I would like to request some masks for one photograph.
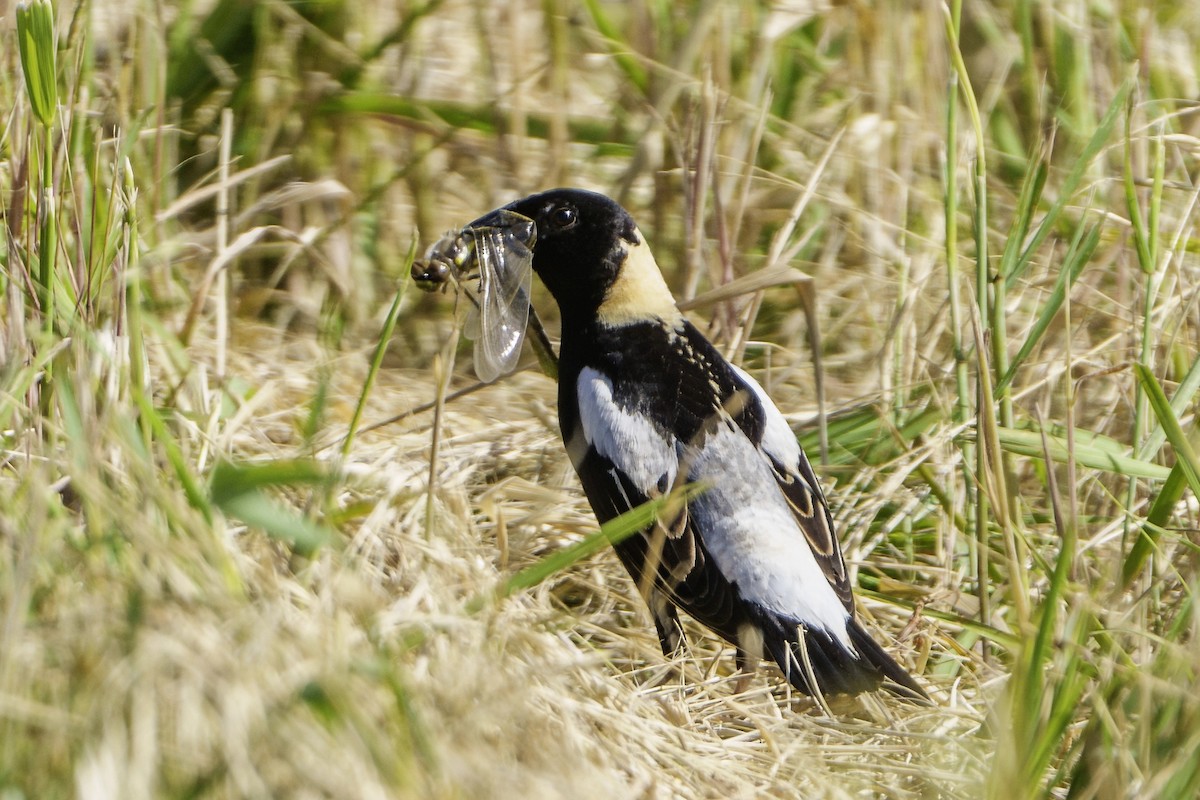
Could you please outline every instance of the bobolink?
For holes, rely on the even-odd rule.
[[[676,513],[616,545],[617,554],[639,588],[653,616],[664,654],[672,656],[682,644],[679,608],[736,646],[740,666],[769,655],[800,692],[856,693],[886,685],[895,693],[918,700],[928,699],[921,686],[872,639],[856,619],[847,571],[823,492],[789,425],[756,381],[729,361],[680,313],[649,248],[630,215],[609,197],[583,190],[557,189],[518,200],[472,223],[469,228],[510,225],[511,211],[536,222],[532,266],[560,306],[562,323],[559,362],[559,420],[564,443],[595,514],[602,523],[688,482],[700,488]]]

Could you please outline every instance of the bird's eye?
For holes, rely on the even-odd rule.
[[[576,209],[570,206],[561,206],[552,210],[550,214],[550,221],[557,229],[566,229],[571,227],[576,224],[578,217]]]

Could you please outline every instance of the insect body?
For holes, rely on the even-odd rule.
[[[507,212],[490,215],[487,225],[470,224],[461,230],[449,232],[428,250],[425,258],[414,262],[410,275],[420,288],[429,292],[444,288],[452,281],[465,288],[473,304],[466,328],[467,337],[476,342],[474,353],[475,370],[480,379],[489,382],[513,370],[518,360],[529,317],[533,248],[536,241],[536,226],[532,220],[520,214]]]
[[[453,270],[452,263],[435,256],[434,250],[446,240],[444,238],[432,247],[425,260],[417,260],[412,263],[411,276],[418,287],[425,291],[430,292],[445,288],[450,280]]]

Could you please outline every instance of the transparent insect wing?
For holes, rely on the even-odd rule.
[[[473,319],[468,318],[467,335],[476,339],[474,358],[476,372],[480,379],[489,382],[513,370],[519,357],[529,315],[532,268],[532,251],[528,245],[532,240],[532,229],[522,224],[473,229],[475,260],[479,271],[478,320],[477,329]],[[523,217],[514,214],[518,221],[531,224]]]

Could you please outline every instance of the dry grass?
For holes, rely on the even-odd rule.
[[[524,3],[488,9],[450,0],[393,13],[330,2],[317,9],[218,0],[189,16],[149,0],[134,8],[99,2],[60,10],[60,114],[52,138],[55,247],[46,245],[41,128],[14,77],[0,83],[9,113],[0,132],[0,200],[6,226],[0,342],[0,796],[9,797],[1189,797],[1197,790],[1196,499],[1200,473],[1191,443],[1197,375],[1196,104],[1200,14],[1185,3],[1105,10],[1082,2],[971,5],[959,25],[937,3],[819,4]],[[761,377],[814,456],[819,452],[866,619],[898,658],[920,673],[939,703],[919,710],[884,696],[840,700],[827,710],[790,693],[767,668],[738,694],[730,652],[697,628],[686,656],[667,664],[639,599],[614,557],[603,551],[502,600],[484,600],[509,577],[588,537],[596,527],[558,440],[554,384],[530,367],[490,387],[445,400],[473,383],[448,297],[403,296],[383,368],[371,369],[376,338],[417,230],[423,243],[516,195],[561,182],[607,190],[634,210],[682,299],[758,269],[790,263],[813,280],[694,309],[690,315]],[[38,287],[43,263],[54,266],[54,310]],[[364,425],[400,418],[345,439],[360,402]],[[1023,183],[1044,168],[1044,188],[1023,203]],[[5,75],[21,76],[16,47],[4,47]],[[1058,306],[1055,281],[1073,275]]]

